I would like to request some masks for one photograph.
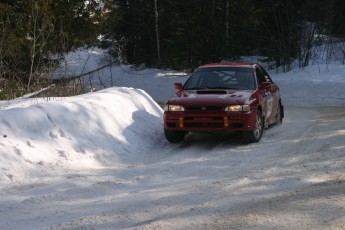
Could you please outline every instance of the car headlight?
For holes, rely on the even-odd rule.
[[[177,105],[165,105],[164,107],[164,111],[171,111],[175,112],[184,111],[184,107]]]
[[[248,105],[230,105],[232,106],[227,106],[225,109],[226,112],[249,112],[250,110],[250,106]]]

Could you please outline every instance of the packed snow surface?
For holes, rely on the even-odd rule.
[[[0,229],[251,229],[343,229],[345,225],[345,198],[343,194],[345,187],[345,65],[316,65],[303,69],[299,69],[286,73],[270,72],[272,78],[280,87],[285,109],[285,117],[282,125],[266,129],[261,142],[253,144],[243,144],[237,134],[189,134],[181,144],[170,144],[165,140],[163,132],[163,111],[156,102],[168,99],[174,91],[172,82],[185,82],[188,76],[174,71],[145,70],[135,71],[129,66],[116,66],[102,74],[103,81],[113,82],[113,87],[73,97],[21,99],[0,102],[0,195]]]

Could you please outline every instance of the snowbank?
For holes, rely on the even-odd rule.
[[[130,88],[119,88],[115,87],[93,93],[67,98],[52,98],[48,101],[41,99],[23,99],[1,103],[0,118],[0,170],[1,176],[0,185],[5,183],[23,181],[38,176],[59,173],[69,169],[94,168],[125,163],[130,163],[132,159],[145,156],[147,147],[153,144],[149,141],[152,135],[162,135],[162,110],[152,99],[148,94],[141,90]]]
[[[345,86],[345,65],[329,65],[323,64],[321,65],[317,65],[309,66],[303,69],[295,69],[286,73],[278,73],[272,72],[270,73],[273,79],[280,87],[284,105],[322,106],[345,106],[345,96],[344,92]]]

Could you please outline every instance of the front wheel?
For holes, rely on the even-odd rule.
[[[171,143],[178,143],[182,141],[183,141],[184,137],[185,137],[186,133],[185,131],[172,131],[164,129],[164,133],[167,140]]]
[[[261,138],[263,133],[264,123],[261,111],[258,110],[256,114],[256,120],[255,129],[253,130],[245,131],[243,132],[244,140],[247,143],[252,143],[259,142]]]

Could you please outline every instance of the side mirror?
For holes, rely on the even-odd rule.
[[[182,83],[174,83],[174,88],[178,90],[182,90]]]
[[[270,91],[272,87],[272,83],[270,82],[262,82],[260,87],[262,91],[263,90]]]

